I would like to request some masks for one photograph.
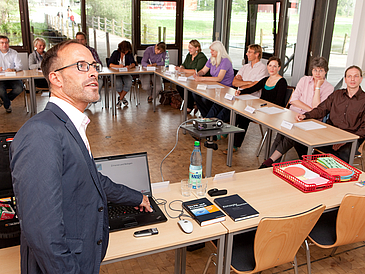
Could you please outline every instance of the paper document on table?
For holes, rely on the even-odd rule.
[[[192,75],[186,78],[189,80],[194,80],[194,76]]]
[[[263,107],[261,108],[257,108],[257,110],[268,114],[276,114],[280,113],[285,112],[285,111],[286,110],[275,107]]]
[[[243,95],[235,96],[235,99],[246,100],[260,99],[257,97],[249,94],[245,94]]]
[[[306,131],[309,130],[322,129],[327,127],[325,126],[320,124],[313,121],[310,121],[306,122],[302,122],[293,124],[295,125],[295,126],[300,128],[301,129]]]
[[[207,88],[210,89],[223,88],[223,86],[217,85],[208,85]]]
[[[0,76],[5,76],[5,72],[0,72]]]

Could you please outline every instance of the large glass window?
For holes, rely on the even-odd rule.
[[[355,2],[354,0],[349,0],[347,1],[338,1],[337,12],[336,11],[335,23],[333,32],[331,48],[329,60],[329,70],[327,74],[327,79],[331,84],[335,86],[343,77],[346,66],[349,42],[351,34],[351,29],[352,27]]]
[[[141,27],[140,36],[140,40],[142,45],[156,44],[161,41],[165,41],[166,44],[175,44],[176,34],[176,1],[141,1],[140,4]]]
[[[21,24],[19,6],[19,2],[14,0],[2,0],[0,3],[0,31],[1,35],[4,35],[10,38],[10,46],[23,46]]]
[[[114,50],[116,50],[119,43],[124,40],[131,41],[132,35],[132,0],[120,0],[116,1],[96,0],[86,0],[86,24],[88,28],[89,40],[89,45],[97,50],[99,56],[103,64],[106,65],[106,60]],[[107,34],[108,32],[110,48],[107,48]],[[96,39],[93,39],[95,35]]]
[[[199,41],[202,47],[202,51],[206,54],[209,59],[210,53],[209,47],[212,42],[213,31],[214,11],[214,0],[184,0],[184,7],[183,48],[183,56],[182,60],[184,60],[186,55],[188,52],[188,45],[190,40],[195,39]]]
[[[232,3],[231,21],[229,47],[229,54],[232,60],[233,64],[233,68],[238,69],[242,68],[242,60],[244,59],[245,49],[246,28],[247,22],[247,0],[233,0]]]

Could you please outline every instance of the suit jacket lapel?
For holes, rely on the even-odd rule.
[[[62,111],[58,106],[54,104],[49,102],[47,104],[45,109],[47,109],[53,112],[61,121],[65,123],[65,126],[67,130],[68,130],[75,140],[80,148],[84,158],[87,164],[94,182],[94,183],[103,199],[106,199],[105,195],[103,195],[103,193],[99,178],[93,158],[91,158],[89,153],[79,133],[74,125],[65,112]]]

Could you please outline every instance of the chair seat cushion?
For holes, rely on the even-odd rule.
[[[239,234],[234,236],[233,240],[232,257],[231,265],[236,269],[240,271],[252,271],[256,265],[254,255],[254,242],[256,230],[245,233]]]
[[[319,244],[324,245],[333,245],[336,241],[336,222],[338,210],[338,208],[337,208],[328,212],[324,212],[312,230],[309,235],[313,240]]]

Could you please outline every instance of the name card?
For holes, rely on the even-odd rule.
[[[256,109],[250,106],[246,106],[245,111],[246,111],[252,114],[252,112],[253,114],[255,110]]]
[[[150,67],[147,67],[147,71],[156,71],[156,67],[152,66],[148,66]]]
[[[128,68],[126,67],[121,67],[123,68],[119,68],[119,72],[127,72],[128,70]]]
[[[222,173],[218,174],[216,174],[213,180],[214,181],[222,179],[230,178],[233,177],[234,173],[235,175],[235,171],[231,171],[231,172]]]
[[[233,100],[234,99],[234,95],[232,95],[228,93],[226,93],[224,97],[225,99],[229,100]]]
[[[187,77],[179,76],[178,78],[178,82],[179,81],[187,82]]]
[[[165,71],[165,75],[167,76],[171,76],[172,74],[172,72],[170,71]]]
[[[291,130],[294,125],[294,124],[287,121],[283,120],[281,124],[281,127],[286,128],[290,130]]]
[[[8,72],[10,71],[7,72],[6,70],[5,75],[6,76],[16,76],[16,72],[14,71],[12,71]]]
[[[204,90],[208,89],[207,88],[207,85],[199,84],[197,85],[197,89]]]

